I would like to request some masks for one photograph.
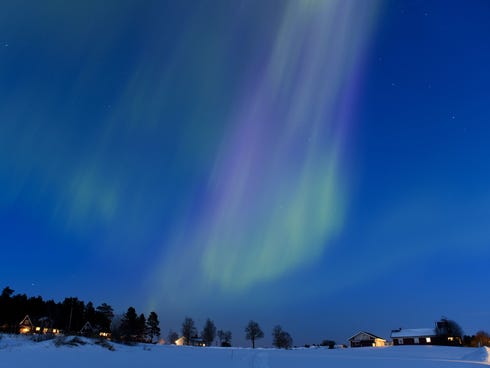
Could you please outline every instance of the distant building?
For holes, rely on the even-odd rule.
[[[189,340],[189,343],[187,343],[187,339],[183,336],[175,340],[175,345],[181,346],[185,345],[194,346],[202,346],[202,347],[206,346],[203,340],[204,339],[202,339],[198,337],[194,337]]]
[[[393,345],[462,345],[462,338],[454,328],[454,323],[443,317],[440,321],[436,322],[434,328],[428,328],[406,329],[401,328],[391,331],[391,337],[393,341]]]
[[[386,345],[386,340],[369,332],[361,331],[348,339],[351,348],[358,347],[381,347]]]
[[[19,322],[18,330],[20,334],[52,334],[57,335],[62,333],[59,329],[53,328],[52,322],[49,318],[45,317],[38,319],[38,325],[34,326],[29,316],[30,315],[26,315],[20,323]]]
[[[100,331],[99,333],[99,337],[105,338],[109,340],[111,339],[112,334],[109,332],[104,331]]]
[[[97,331],[93,328],[89,321],[87,321],[83,326],[79,332],[79,334],[83,336],[90,337],[96,334]]]
[[[182,336],[176,340],[175,341],[175,345],[180,346],[181,346],[185,345],[186,338],[183,336]]]
[[[393,341],[393,345],[426,345],[435,343],[437,334],[434,328],[403,329],[401,328],[396,330],[392,330],[390,338],[391,337]]]
[[[34,333],[35,329],[35,328],[28,314],[23,319],[19,324],[19,333],[21,334],[25,334]]]

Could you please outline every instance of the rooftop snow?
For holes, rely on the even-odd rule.
[[[391,336],[393,338],[414,337],[415,337],[436,336],[435,328],[420,328],[418,329],[401,329],[398,331],[392,331]]]

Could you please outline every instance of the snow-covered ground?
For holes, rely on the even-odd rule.
[[[141,344],[134,346],[126,346],[112,343],[116,351],[111,351],[106,347],[95,344],[93,340],[83,339],[85,345],[72,346],[66,345],[56,346],[55,340],[36,342],[22,336],[11,336],[3,335],[0,341],[0,367],[30,368],[34,366],[39,367],[88,368],[109,367],[127,368],[140,367],[178,367],[223,368],[227,367],[262,368],[274,367],[287,368],[309,368],[324,367],[347,368],[374,367],[378,368],[391,367],[405,368],[409,367],[426,368],[453,367],[471,367],[490,365],[489,355],[490,348],[469,348],[426,346],[401,346],[381,348],[364,348],[331,350],[325,349],[298,349],[290,350],[235,348],[203,348],[151,345]]]

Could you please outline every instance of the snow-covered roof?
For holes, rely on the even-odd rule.
[[[393,338],[414,337],[418,337],[435,336],[436,334],[435,329],[433,328],[420,328],[416,329],[404,329],[396,330],[392,331],[391,336]]]

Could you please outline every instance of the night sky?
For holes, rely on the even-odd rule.
[[[260,322],[267,337],[258,344],[269,345],[272,327],[280,323],[298,345],[330,339],[342,342],[361,329],[389,338],[390,329],[429,327],[442,316],[456,320],[469,335],[480,329],[490,330],[490,92],[490,1],[444,1],[306,0],[62,1],[2,0],[0,11],[0,287],[9,286],[17,292],[59,300],[69,296],[111,304],[119,314],[133,305],[139,313],[157,311],[165,337],[169,329],[178,330],[185,315],[194,318],[200,331],[209,316],[219,328],[233,331],[233,344],[245,344],[243,329],[250,318]]]

